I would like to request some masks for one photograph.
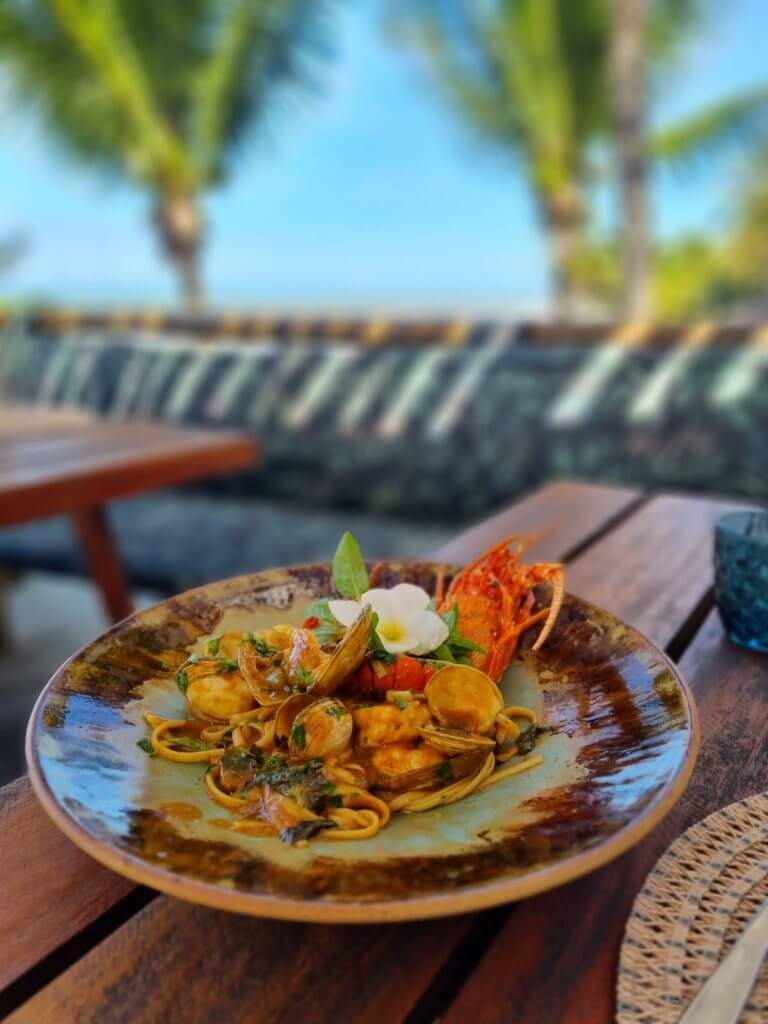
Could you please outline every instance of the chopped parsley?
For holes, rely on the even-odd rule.
[[[337,788],[337,785],[331,782],[327,782],[323,787],[323,791],[328,794],[332,794],[336,792]]]
[[[180,670],[174,676],[176,684],[182,693],[186,693],[189,682],[187,674],[185,671]]]
[[[327,802],[329,805],[340,809],[343,805],[343,798],[341,794],[336,794],[328,797]]]
[[[168,742],[175,746],[178,746],[193,751],[205,751],[215,749],[214,745],[195,738],[180,736],[168,736]]]
[[[341,705],[335,705],[330,707],[326,708],[326,714],[331,717],[339,721],[346,711]]]
[[[295,670],[295,674],[299,681],[301,683],[308,686],[313,683],[313,676],[311,672],[306,669],[300,664],[298,664]]]
[[[408,706],[408,701],[401,695],[397,694],[394,698],[394,702],[400,711],[405,711]]]
[[[218,655],[220,646],[220,639],[217,635],[208,641],[206,645],[206,653],[212,656]]]
[[[152,746],[150,740],[145,737],[138,741],[136,745],[151,757],[156,757],[157,753]]]
[[[453,780],[453,770],[450,762],[444,761],[435,765],[434,773],[436,778],[439,782],[448,783]]]
[[[246,642],[250,643],[256,650],[259,655],[266,658],[275,655],[279,653],[278,649],[270,646],[262,638],[256,637],[253,633],[249,633],[246,638]]]
[[[291,730],[291,738],[297,750],[302,752],[305,748],[306,742],[305,726],[301,724],[294,724]]]
[[[218,660],[218,664],[221,669],[225,671],[233,671],[238,669],[239,667],[238,661],[230,659],[220,658]]]
[[[282,768],[284,763],[283,759],[280,755],[273,753],[264,759],[262,768],[267,771],[274,771]]]

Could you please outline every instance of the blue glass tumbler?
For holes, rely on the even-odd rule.
[[[717,521],[715,529],[715,595],[721,619],[730,639],[737,644],[762,652],[768,652],[768,512],[744,510],[725,514]]]

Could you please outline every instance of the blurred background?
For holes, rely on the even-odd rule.
[[[512,316],[561,314],[687,317],[761,313],[766,291],[768,80],[761,51],[767,16],[761,0],[584,0],[576,5],[552,0],[453,0],[201,2],[4,0],[0,8],[0,102],[3,144],[0,154],[1,295],[10,304],[38,301],[82,305],[208,303],[218,306],[456,312]]]
[[[551,478],[576,477],[611,485],[729,495],[764,504],[768,495],[768,466],[762,442],[768,415],[768,76],[764,58],[767,12],[756,0],[381,0],[0,0],[0,387],[7,429],[0,431],[0,487],[13,459],[1,449],[23,438],[19,407],[44,419],[54,408],[121,425],[137,421],[244,433],[259,443],[259,459],[243,471],[107,503],[107,515],[137,604],[213,579],[283,563],[329,558],[342,529],[352,528],[371,557],[427,554],[446,538]],[[5,777],[21,771],[20,734],[33,699],[57,664],[108,624],[69,519],[17,513],[0,532],[5,625],[0,677],[5,709],[0,725]]]

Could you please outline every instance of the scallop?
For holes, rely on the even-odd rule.
[[[449,729],[458,729],[468,733],[484,735],[492,731],[497,715],[503,710],[503,698],[497,686],[489,676],[475,668],[458,664],[445,666],[432,676],[425,688],[428,707],[440,724]]]
[[[325,759],[341,753],[350,743],[353,730],[353,718],[343,703],[331,698],[322,698],[307,705],[294,716],[289,737],[289,752],[291,757],[297,760]]]

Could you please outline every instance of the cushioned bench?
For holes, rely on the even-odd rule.
[[[127,566],[135,581],[168,589],[269,564],[327,557],[344,525],[357,530],[371,555],[406,555],[426,550],[459,525],[478,518],[549,478],[567,475],[631,486],[724,493],[764,501],[768,498],[768,468],[763,437],[768,418],[768,362],[764,345],[703,344],[704,335],[685,335],[678,344],[642,348],[608,336],[602,345],[571,344],[567,335],[540,343],[490,328],[464,332],[465,344],[364,343],[321,340],[201,341],[195,337],[140,330],[60,329],[16,320],[0,331],[0,391],[17,401],[87,407],[109,417],[145,418],[250,431],[259,437],[264,460],[253,472],[210,482],[204,493],[165,495],[115,507],[116,526]],[[70,571],[76,568],[69,539],[62,524],[38,523],[17,531],[0,531],[0,563]]]

